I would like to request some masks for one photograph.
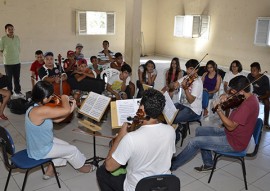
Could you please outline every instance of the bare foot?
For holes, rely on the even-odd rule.
[[[92,165],[84,164],[80,169],[79,167],[78,171],[84,173],[90,173],[88,172],[92,171]]]

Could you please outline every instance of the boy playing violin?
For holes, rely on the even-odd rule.
[[[171,157],[175,151],[175,133],[173,127],[158,122],[158,116],[161,115],[165,105],[165,99],[161,92],[153,89],[150,89],[145,91],[141,100],[139,108],[145,113],[141,123],[141,127],[135,131],[128,133],[129,124],[124,123],[111,148],[105,161],[104,165],[98,168],[96,174],[99,186],[101,191],[120,191],[127,190],[134,191],[137,184],[142,178],[153,175],[160,174],[170,174]],[[110,174],[121,166],[127,164],[126,169],[127,173],[116,176]]]
[[[191,139],[188,144],[180,154],[173,158],[171,170],[175,170],[179,167],[183,165],[197,154],[197,151],[200,150],[202,155],[203,165],[200,167],[195,167],[194,169],[199,172],[211,171],[213,166],[213,162],[212,155],[211,151],[224,152],[238,152],[242,151],[246,149],[253,133],[259,112],[259,105],[257,97],[250,92],[250,84],[248,79],[244,76],[240,75],[230,80],[229,85],[231,89],[232,94],[236,94],[237,92],[244,97],[243,101],[237,108],[233,109],[228,118],[221,109],[221,104],[216,105],[215,108],[217,108],[217,113],[225,127],[223,128],[207,126],[201,127],[196,128],[195,137]],[[220,98],[222,104],[227,101],[227,94],[223,94]]]
[[[262,76],[263,74],[259,73],[261,72],[261,68],[259,63],[257,62],[255,62],[250,65],[251,69],[251,73],[249,74],[248,74],[247,78],[252,82],[257,79],[260,78],[260,79],[253,83],[253,93],[255,93],[258,97],[259,101],[260,101],[263,103],[264,107],[264,127],[268,129],[270,128],[269,125],[269,109],[270,105],[269,104],[270,90],[269,79],[266,75]]]

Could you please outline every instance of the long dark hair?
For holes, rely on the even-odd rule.
[[[152,60],[148,60],[144,65],[143,68],[144,66],[144,70],[142,74],[143,80],[144,81],[146,82],[146,77],[147,65],[152,64],[153,64],[155,70],[156,67],[155,64]]]
[[[35,103],[42,103],[43,105],[43,100],[44,98],[48,98],[52,95],[54,91],[53,86],[52,84],[46,81],[40,81],[36,83],[32,90],[32,101]]]
[[[180,64],[179,59],[180,58],[174,57],[171,62],[170,67],[168,71],[168,76],[166,80],[168,83],[171,83],[171,79],[173,72],[172,64],[174,60],[176,64],[176,68],[175,77],[173,81],[174,82],[178,80],[177,77],[178,79],[179,72],[181,72]]]

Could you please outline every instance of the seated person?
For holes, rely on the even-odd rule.
[[[31,77],[32,89],[33,87],[38,80],[38,71],[44,64],[44,59],[43,52],[41,50],[37,50],[35,53],[35,56],[36,60],[32,63],[30,69],[31,73]]]
[[[121,71],[120,74],[116,74],[110,77],[108,80],[106,90],[108,91],[104,94],[109,93],[107,96],[114,95],[117,100],[130,98],[130,93],[129,88],[126,87],[129,85],[130,77],[130,75],[132,71],[131,67],[127,64],[125,64],[121,67]]]
[[[183,77],[183,72],[180,67],[180,65],[179,58],[176,57],[172,59],[169,70],[166,71],[166,83],[165,87],[163,87],[161,91],[163,92],[167,91],[169,94],[171,98],[172,98],[175,92],[179,92],[179,89],[177,90],[174,89],[173,84],[174,82],[179,80],[179,79]]]
[[[103,80],[99,79],[95,79],[95,76],[91,69],[88,67],[87,62],[85,59],[80,59],[77,63],[77,70],[76,70],[73,72],[68,80],[69,83],[71,87],[73,93],[72,94],[79,92],[81,93],[79,94],[84,94],[89,92],[92,91],[96,93],[101,94],[104,90],[105,86],[105,82]]]
[[[135,191],[135,188],[138,182],[145,177],[160,174],[171,174],[170,169],[172,155],[175,153],[175,133],[173,127],[159,122],[157,118],[161,115],[165,105],[165,99],[161,92],[153,89],[146,90],[141,100],[139,108],[143,111],[145,117],[141,123],[142,126],[138,129],[128,133],[129,124],[124,123],[113,144],[103,165],[99,167],[96,173],[98,183],[101,191],[121,191],[126,190]],[[126,174],[121,174],[117,176],[110,174],[123,165],[126,165]]]
[[[114,52],[110,51],[109,48],[109,42],[106,40],[104,40],[102,44],[103,48],[103,50],[99,52],[97,58],[98,56],[99,61],[99,65],[106,65],[114,61]],[[109,66],[108,67],[109,69]]]
[[[25,127],[27,147],[27,151],[28,157],[38,160],[42,159],[51,158],[55,166],[65,166],[68,161],[74,168],[83,173],[87,173],[92,171],[96,168],[94,166],[85,164],[86,158],[78,149],[78,148],[64,141],[54,137],[53,132],[53,122],[59,122],[65,119],[68,115],[72,113],[75,108],[75,100],[70,100],[67,95],[62,95],[61,100],[62,104],[54,107],[46,106],[46,103],[50,102],[53,96],[53,88],[52,84],[46,81],[37,82],[32,91],[32,99],[35,104],[28,109],[25,116]],[[43,179],[47,180],[54,176],[53,168],[50,163],[43,178]]]
[[[103,69],[102,66],[101,67],[98,63],[98,60],[96,56],[91,56],[90,61],[92,65],[89,66],[89,68],[93,71],[95,71],[97,75],[96,78],[99,79],[100,79],[100,75]]]
[[[264,127],[268,129],[270,128],[269,125],[269,98],[270,94],[269,79],[267,76],[260,73],[261,72],[261,68],[259,63],[257,62],[255,62],[250,65],[251,69],[251,73],[249,74],[248,74],[247,78],[252,82],[257,79],[260,78],[259,80],[253,83],[253,93],[255,93],[258,97],[259,101],[260,101],[263,103],[264,107]]]
[[[242,151],[246,149],[253,133],[258,116],[259,112],[259,108],[258,99],[250,91],[249,80],[244,76],[240,75],[230,80],[229,85],[231,89],[231,93],[235,93],[240,91],[240,95],[244,96],[244,100],[237,109],[234,109],[231,113],[229,117],[226,117],[221,108],[220,104],[216,106],[217,110],[217,113],[224,125],[224,128],[207,126],[201,127],[196,128],[195,137],[190,139],[190,141],[183,151],[175,157],[173,158],[171,170],[175,170],[179,167],[183,165],[195,156],[200,149],[202,158],[204,164],[200,167],[195,167],[194,169],[199,172],[211,171],[213,166],[212,151],[225,152],[238,152]],[[222,102],[226,101],[227,95],[222,95],[220,101]]]
[[[66,95],[70,95],[71,91],[69,84],[67,82],[68,77],[67,76],[65,72],[64,74],[62,67],[55,64],[54,63],[54,56],[52,52],[46,52],[44,55],[44,60],[45,64],[39,69],[38,73],[39,77],[41,80],[51,82],[49,83],[53,84],[54,89],[54,93],[57,95],[66,94]],[[61,91],[62,88],[62,92]]]
[[[217,65],[213,60],[209,60],[211,61],[208,61],[205,67],[206,68],[206,72],[204,73],[202,77],[203,87],[203,95],[202,106],[204,111],[203,114],[204,117],[208,116],[208,109],[209,99],[212,99],[215,93],[219,91],[222,79],[221,78],[217,71]]]
[[[186,67],[187,76],[185,76],[180,79],[174,83],[174,87],[177,88],[181,87],[184,91],[183,91],[182,95],[184,98],[182,103],[176,103],[175,105],[178,110],[179,108],[179,111],[176,117],[175,116],[174,124],[190,121],[199,117],[200,117],[202,110],[202,99],[203,85],[200,77],[196,77],[197,75],[197,70],[199,69],[195,69],[199,63],[198,61],[194,59],[189,59],[185,65]],[[195,75],[194,80],[192,84],[189,83],[188,77],[189,75],[191,79]]]
[[[75,71],[77,67],[75,58],[75,54],[74,51],[70,50],[67,53],[67,58],[68,59],[64,60],[64,69],[65,73],[69,76],[71,75],[73,71]]]
[[[150,86],[154,86],[154,83],[157,76],[157,72],[155,64],[152,60],[148,60],[144,65],[140,65],[138,69],[138,74],[139,80],[137,80],[137,87],[139,90],[137,96],[137,98],[141,98],[144,91],[143,84]]]
[[[127,64],[127,63],[123,61],[123,57],[121,53],[119,52],[118,51],[115,55],[115,61],[110,64],[111,68],[118,69],[116,70],[121,71],[121,67],[125,64]],[[129,98],[133,98],[135,94],[135,85],[134,83],[130,81],[129,83],[130,95],[131,97]]]
[[[77,61],[84,58],[84,55],[82,53],[83,45],[81,43],[77,43],[75,50],[75,60]]]
[[[5,116],[4,113],[5,108],[7,104],[10,99],[11,95],[11,92],[8,90],[3,88],[7,87],[8,81],[7,83],[8,79],[5,75],[4,75],[0,73],[0,94],[1,98],[0,103],[0,119],[4,120],[8,120],[8,117]]]

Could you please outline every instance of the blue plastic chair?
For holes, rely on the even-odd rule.
[[[0,142],[2,149],[3,156],[4,162],[6,166],[9,170],[9,172],[4,190],[6,191],[8,186],[12,170],[15,169],[22,169],[26,170],[22,188],[22,191],[25,189],[28,173],[31,169],[37,167],[37,166],[41,166],[43,174],[45,174],[44,167],[43,169],[43,164],[47,163],[51,163],[54,171],[55,177],[57,181],[59,189],[61,187],[57,174],[55,167],[52,161],[53,160],[49,158],[47,159],[36,160],[28,157],[27,150],[25,149],[16,153],[15,152],[15,146],[11,136],[10,135],[8,131],[4,128],[0,126]],[[8,154],[12,156],[8,158]]]
[[[253,134],[254,141],[255,143],[255,147],[252,153],[247,153],[247,149],[243,151],[239,152],[215,152],[214,159],[214,164],[209,178],[208,183],[210,183],[212,177],[217,163],[218,159],[223,156],[225,157],[237,159],[241,162],[244,180],[245,185],[245,189],[248,190],[246,176],[245,160],[244,160],[246,156],[248,157],[252,157],[256,155],[258,151],[261,138],[263,123],[262,119],[258,118],[256,124]]]
[[[140,180],[136,186],[136,187],[135,191],[180,191],[180,179],[174,175],[170,174],[160,174],[162,175],[157,175],[146,177]]]

